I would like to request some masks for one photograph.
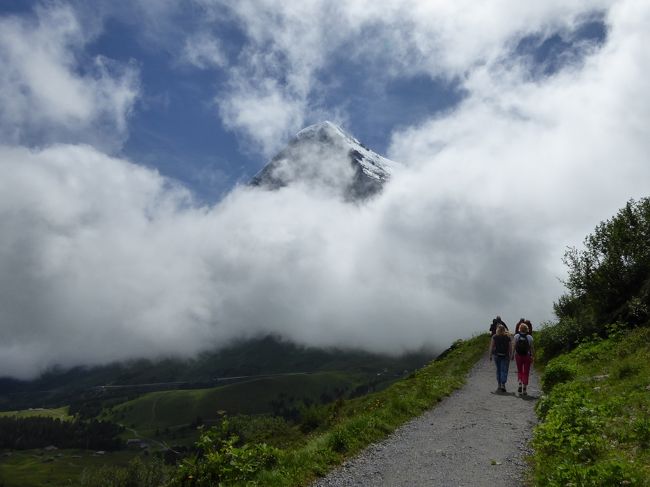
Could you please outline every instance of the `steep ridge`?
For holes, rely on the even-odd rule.
[[[332,191],[351,201],[364,200],[380,192],[384,185],[401,165],[382,156],[367,148],[356,139],[331,122],[326,121],[308,127],[300,131],[249,183],[253,186],[275,189],[298,183],[316,186]]]

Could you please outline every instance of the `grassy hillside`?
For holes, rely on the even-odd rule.
[[[203,389],[166,391],[150,393],[119,405],[104,413],[101,417],[134,428],[142,435],[153,436],[157,430],[188,425],[194,422],[199,418],[205,422],[217,420],[224,414],[234,415],[239,414],[252,415],[273,412],[273,402],[277,404],[284,401],[286,405],[301,403],[305,401],[309,403],[319,403],[321,397],[324,393],[333,398],[340,392],[353,390],[366,379],[364,375],[335,372],[312,373],[263,378],[214,388]]]
[[[583,343],[571,352],[558,356],[545,364],[542,381],[545,394],[537,407],[541,422],[534,434],[534,486],[616,486],[621,485],[650,486],[650,327],[632,331],[617,330],[611,333],[608,339],[592,339]]]
[[[0,417],[13,417],[17,418],[34,417],[49,417],[55,419],[59,419],[63,421],[70,421],[74,418],[69,413],[69,407],[59,407],[61,408],[51,409],[40,408],[14,411],[0,411]]]
[[[23,450],[25,451],[12,452],[10,456],[3,456],[0,460],[0,484],[4,487],[64,487],[77,486],[84,469],[99,468],[109,463],[115,467],[126,467],[134,455],[132,451],[110,452],[100,455],[84,450],[59,450],[48,452],[41,450]]]

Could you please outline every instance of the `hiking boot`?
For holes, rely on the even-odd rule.
[[[502,393],[503,392],[506,392],[506,388],[504,383],[501,388]]]
[[[523,384],[519,383],[517,391],[518,393],[522,393],[522,385]]]
[[[523,390],[522,394],[523,396],[527,396],[527,393],[526,386],[523,386]]]

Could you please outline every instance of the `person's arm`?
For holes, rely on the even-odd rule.
[[[516,333],[513,337],[513,338],[510,343],[509,349],[510,353],[510,359],[511,361],[514,360],[515,351],[513,343],[516,342],[517,338],[517,334]]]
[[[495,344],[494,340],[494,336],[493,336],[490,341],[489,350],[489,359],[491,362]]]

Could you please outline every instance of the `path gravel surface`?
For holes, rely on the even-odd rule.
[[[314,483],[313,487],[387,486],[394,487],[441,486],[446,487],[521,486],[526,467],[524,456],[530,452],[528,444],[536,421],[534,405],[540,393],[537,374],[532,370],[527,398],[516,394],[517,378],[515,362],[511,362],[506,393],[497,392],[495,365],[486,356],[470,372],[466,385],[421,416],[403,425],[384,441],[370,447],[328,475]]]

